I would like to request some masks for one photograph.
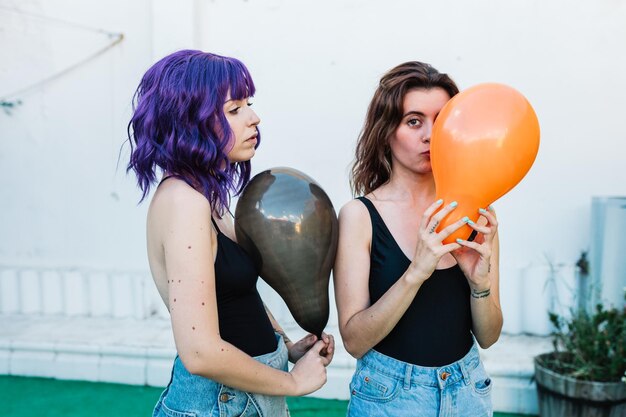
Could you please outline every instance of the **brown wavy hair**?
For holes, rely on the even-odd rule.
[[[439,72],[429,64],[413,61],[398,65],[386,73],[381,79],[368,108],[364,126],[358,138],[355,155],[355,159],[352,169],[350,181],[351,188],[354,195],[363,195],[368,194],[388,181],[391,173],[391,154],[389,144],[389,139],[395,131],[402,119],[404,97],[408,91],[418,88],[422,89],[443,88],[451,98],[459,92],[457,85],[448,75]]]

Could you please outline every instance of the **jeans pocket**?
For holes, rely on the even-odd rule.
[[[219,392],[218,397],[220,416],[229,417],[263,417],[263,415],[257,406],[256,402],[248,393],[226,386],[222,386]]]
[[[365,400],[377,402],[387,402],[393,400],[399,394],[400,381],[395,378],[377,372],[364,365],[354,376],[350,384],[351,394],[356,397]]]
[[[492,383],[491,379],[484,368],[483,364],[479,362],[479,365],[471,371],[471,382],[474,392],[480,396],[488,396],[492,388]]]
[[[157,416],[158,415],[162,415],[168,417],[196,417],[196,413],[180,411],[172,409],[166,405],[164,401],[160,401],[160,405]]]

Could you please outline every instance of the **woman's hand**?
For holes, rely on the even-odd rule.
[[[330,363],[329,359],[321,354],[322,350],[326,348],[326,344],[323,340],[319,340],[297,361],[290,373],[293,379],[294,385],[294,391],[293,396],[301,396],[315,391],[325,384],[327,379],[326,366]]]
[[[442,241],[466,223],[462,219],[448,226],[439,232],[435,232],[442,219],[452,212],[456,207],[458,203],[454,202],[439,210],[443,201],[439,200],[431,205],[425,210],[420,224],[418,237],[415,254],[411,263],[410,270],[417,281],[422,283],[431,276],[442,256],[462,247],[459,243],[455,243],[443,244]]]
[[[288,349],[289,361],[295,363],[308,352],[318,339],[314,334],[309,334],[295,343],[288,344]],[[325,344],[325,348],[321,352],[322,355],[328,359],[328,364],[332,359],[335,348],[333,336],[323,333],[322,334],[322,340]]]
[[[335,346],[334,337],[325,333],[322,333],[322,340],[326,343],[325,348],[320,351],[320,355],[321,355],[325,358],[327,362],[326,366],[331,363],[334,355],[335,350]]]
[[[481,226],[472,222],[468,222],[469,226],[478,233],[475,240],[471,242],[470,241],[458,239],[457,241],[462,247],[452,253],[469,282],[471,289],[478,292],[490,289],[490,281],[492,246],[497,231],[498,223],[492,207],[488,210],[480,209],[479,212],[487,221],[487,225]]]

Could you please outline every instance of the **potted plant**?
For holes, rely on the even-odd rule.
[[[553,313],[548,314],[555,329],[553,342],[555,351],[535,356],[535,378],[538,394],[540,417],[593,417],[600,416],[613,417],[626,417],[626,307],[619,308],[607,308],[600,303],[591,313],[582,308],[572,313],[568,319]]]

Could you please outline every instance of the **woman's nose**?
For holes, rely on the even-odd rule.
[[[427,124],[425,125],[424,134],[421,138],[424,143],[429,143],[431,139],[432,125],[433,124]]]
[[[251,126],[255,126],[259,124],[260,123],[260,119],[254,110],[250,109],[251,114],[250,117],[250,124]]]

